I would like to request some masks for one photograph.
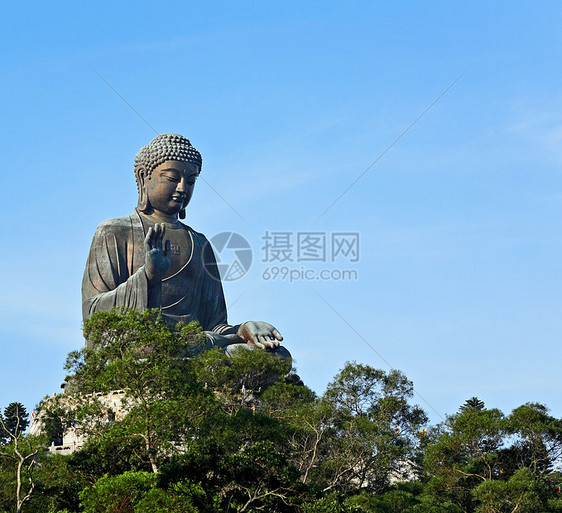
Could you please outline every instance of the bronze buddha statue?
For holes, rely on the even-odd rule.
[[[88,319],[94,312],[107,311],[120,306],[142,311],[148,308],[159,308],[164,319],[170,323],[198,321],[205,332],[208,348],[215,346],[223,347],[228,354],[240,347],[251,349],[258,348],[278,352],[284,357],[290,357],[289,352],[278,344],[283,338],[277,329],[267,322],[250,321],[234,326],[228,324],[224,292],[212,248],[206,237],[180,221],[185,218],[185,209],[189,203],[202,165],[201,155],[184,136],[176,134],[160,134],[140,150],[135,159],[134,168],[138,191],[138,205],[130,216],[106,220],[99,225],[94,236],[87,262],[82,285],[83,320]]]

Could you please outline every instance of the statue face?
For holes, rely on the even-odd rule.
[[[193,193],[195,182],[199,172],[199,166],[191,163],[171,160],[163,163],[156,167],[152,173],[145,180],[145,188],[150,204],[155,211],[163,213],[169,216],[173,216],[188,205]]]

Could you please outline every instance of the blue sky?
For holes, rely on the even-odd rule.
[[[418,398],[435,422],[474,395],[506,411],[527,401],[540,401],[561,417],[559,367],[561,319],[562,109],[562,6],[557,2],[437,2],[169,2],[72,5],[58,2],[4,5],[0,30],[2,41],[1,93],[3,170],[0,333],[2,348],[0,406],[19,399],[31,409],[45,395],[58,391],[66,353],[82,345],[80,295],[81,278],[93,231],[101,220],[129,214],[137,202],[132,167],[134,154],[156,134],[98,75],[102,76],[158,132],[178,132],[188,137],[203,155],[203,178],[228,201],[228,205],[205,182],[198,182],[186,222],[209,236],[231,230],[248,238],[254,250],[254,264],[245,278],[224,284],[232,322],[267,319],[281,330],[303,380],[319,393],[347,360],[387,368],[383,359],[405,372],[434,410]],[[288,282],[263,279],[262,238],[265,231],[360,232],[360,262],[347,265],[328,262],[319,268],[357,270],[358,280]],[[317,218],[413,121],[459,77],[454,85],[323,217]]]

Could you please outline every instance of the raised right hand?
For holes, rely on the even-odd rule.
[[[149,282],[149,286],[154,286],[160,282],[170,267],[171,263],[170,259],[167,255],[169,250],[169,241],[163,242],[163,238],[165,233],[165,225],[156,223],[154,227],[150,227],[144,240],[145,252],[145,272]]]

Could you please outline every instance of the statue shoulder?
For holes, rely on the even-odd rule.
[[[96,230],[95,236],[114,236],[118,239],[123,237],[127,237],[131,236],[135,228],[143,229],[137,214],[133,213],[132,215],[108,219],[99,224]]]
[[[192,236],[194,240],[195,241],[200,244],[203,245],[207,244],[209,242],[206,236],[202,233],[195,230],[191,227],[185,224],[180,222],[180,223]]]

